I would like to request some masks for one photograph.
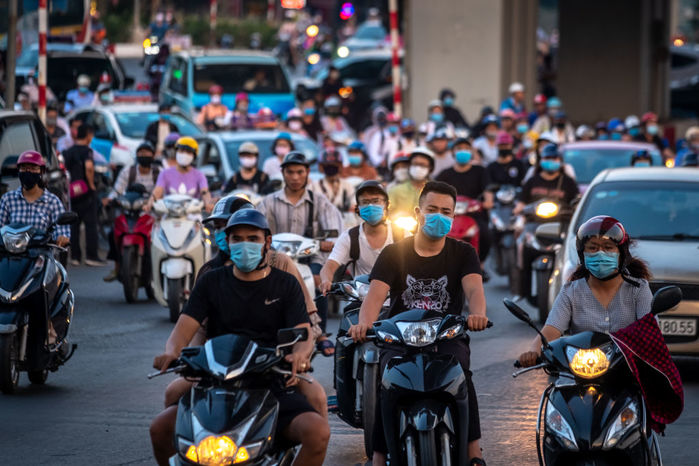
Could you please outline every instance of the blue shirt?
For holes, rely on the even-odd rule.
[[[7,192],[0,200],[0,227],[14,223],[25,225],[30,225],[42,230],[47,231],[49,227],[55,223],[59,215],[66,211],[59,198],[45,189],[41,197],[30,203],[24,198],[21,187],[16,190]],[[52,237],[55,241],[60,236],[64,236],[70,238],[70,228],[66,225],[57,225],[53,232]]]
[[[94,93],[90,91],[82,95],[77,89],[73,89],[68,91],[66,95],[66,112],[73,110],[92,106],[94,98]]]
[[[513,97],[509,97],[503,100],[500,106],[500,111],[507,109],[514,111],[517,115],[525,111],[524,105],[516,103]]]

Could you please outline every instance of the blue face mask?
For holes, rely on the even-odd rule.
[[[227,241],[227,237],[225,232],[223,229],[215,232],[214,236],[215,242],[221,252],[225,254],[230,254],[230,253]]]
[[[639,135],[640,133],[640,128],[638,127],[633,127],[628,130],[628,132],[631,136],[635,137]]]
[[[650,165],[650,163],[648,162],[637,162],[633,165],[636,167],[649,167]]]
[[[453,106],[454,102],[454,98],[452,97],[445,97],[445,99],[443,101],[444,105],[449,107]]]
[[[85,94],[89,92],[89,88],[85,86],[80,86],[78,89],[80,93],[81,93]]]
[[[305,108],[304,110],[304,114],[308,116],[310,116],[315,115],[315,111],[316,112],[314,108]]]
[[[430,120],[436,123],[440,123],[443,122],[444,118],[443,114],[441,113],[432,113],[430,116]]]
[[[611,140],[613,140],[617,141],[622,139],[622,133],[614,132],[611,135]]]
[[[438,213],[429,213],[425,215],[425,223],[422,230],[427,236],[433,239],[440,239],[447,235],[451,229],[453,220],[451,217]]]
[[[398,133],[398,127],[394,126],[390,126],[388,129],[390,134],[394,135]]]
[[[263,257],[262,250],[264,246],[262,243],[250,242],[239,242],[235,243],[229,243],[230,257],[237,268],[244,272],[250,272],[257,268]]]
[[[607,140],[609,139],[609,135],[604,133],[599,135],[598,140]]]
[[[383,220],[384,216],[384,210],[383,206],[375,205],[367,205],[359,208],[359,214],[361,218],[369,224],[373,226],[379,224]]]
[[[348,159],[350,166],[356,167],[361,165],[363,158],[361,155],[348,155]]]
[[[646,129],[647,133],[651,135],[657,135],[659,131],[659,129],[657,125],[650,125],[646,127]]]
[[[522,123],[517,125],[517,129],[518,133],[523,134],[527,132],[528,130],[528,126],[526,123]]]
[[[617,252],[612,253],[601,251],[594,253],[584,253],[584,258],[585,268],[594,276],[599,279],[604,279],[610,276],[618,269],[619,259],[619,253]]]
[[[464,150],[460,150],[455,152],[455,158],[457,163],[461,165],[465,165],[469,163],[471,161],[472,157],[472,153],[469,151]]]
[[[545,160],[541,160],[540,165],[543,170],[549,172],[555,172],[559,170],[560,170],[561,164],[559,161],[554,160],[550,160],[544,159]]]

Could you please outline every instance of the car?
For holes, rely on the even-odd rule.
[[[606,169],[630,166],[632,155],[639,150],[646,150],[651,154],[653,165],[662,166],[663,162],[662,156],[655,145],[641,142],[606,141],[579,141],[571,143],[564,144],[561,149],[565,163],[570,165],[574,168],[577,182],[583,192],[593,179],[601,172]]]
[[[699,110],[699,45],[696,44],[692,45],[674,46],[670,47],[670,83],[671,103],[672,113],[678,117],[695,118],[699,115],[698,108]]]
[[[206,176],[211,185],[224,184],[239,169],[238,154],[238,148],[243,142],[250,141],[255,143],[259,149],[258,167],[262,167],[266,159],[272,155],[272,143],[280,133],[276,131],[251,130],[249,131],[230,131],[214,132],[196,137],[199,144],[199,153],[196,160],[197,166]],[[309,160],[316,161],[318,157],[318,146],[314,141],[305,136],[292,134],[292,140],[296,149],[304,153]],[[317,165],[313,165],[311,177],[315,179],[319,176],[317,172]]]
[[[208,92],[210,87],[216,84],[223,87],[222,103],[229,108],[234,108],[237,93],[246,92],[250,100],[249,112],[253,113],[264,107],[270,108],[276,115],[283,115],[296,105],[289,77],[277,58],[269,53],[250,51],[236,51],[195,50],[176,53],[169,57],[160,90],[159,99],[161,103],[169,103],[177,106],[187,114],[194,117],[209,100]],[[265,85],[254,84],[255,74],[264,74]]]
[[[70,114],[68,118],[77,118],[95,127],[95,133],[91,145],[94,149],[104,155],[110,163],[116,166],[125,166],[130,165],[134,162],[136,148],[144,139],[145,132],[148,125],[159,118],[157,104],[115,104],[107,106],[79,109]],[[202,130],[190,119],[179,113],[172,113],[169,118],[178,128],[180,134],[184,136],[197,136],[202,134]]]
[[[621,221],[632,240],[631,253],[647,262],[653,277],[649,285],[654,292],[666,285],[678,285],[683,293],[683,300],[677,308],[659,316],[659,323],[671,353],[678,355],[699,354],[699,342],[697,328],[699,321],[699,276],[696,271],[699,260],[699,169],[681,168],[638,167],[606,170],[596,176],[576,208],[563,242],[557,252],[549,289],[549,302],[551,306],[563,283],[568,279],[579,264],[575,241],[577,229],[583,222],[596,215],[609,215]],[[537,231],[537,241],[560,241],[560,224],[551,223],[541,225]]]
[[[75,88],[78,75],[85,74],[91,78],[90,90],[95,91],[103,74],[107,73],[111,80],[113,89],[118,90],[126,89],[132,86],[134,82],[133,78],[127,76],[119,60],[112,54],[106,52],[99,47],[85,44],[48,43],[47,48],[47,83],[59,101],[64,101],[68,91]],[[38,44],[33,44],[24,48],[17,60],[16,71],[17,89],[21,88],[29,76],[33,76],[38,64]]]
[[[340,45],[349,48],[349,52],[375,49],[390,46],[390,40],[388,32],[379,20],[368,20],[359,25],[355,33]]]
[[[68,184],[67,177],[51,144],[51,139],[44,126],[34,112],[20,111],[0,110],[0,195],[19,187],[18,173],[16,163],[19,155],[26,150],[34,150],[41,153],[44,158],[47,167],[48,189],[59,197],[67,208],[70,204]]]

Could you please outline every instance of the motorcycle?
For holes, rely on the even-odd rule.
[[[272,249],[287,255],[292,259],[302,277],[311,297],[315,299],[316,293],[316,287],[312,271],[309,264],[312,257],[320,251],[320,242],[316,239],[310,239],[303,236],[291,233],[279,233],[272,236]]]
[[[167,195],[153,204],[153,211],[159,218],[153,229],[151,236],[151,261],[153,273],[152,286],[156,300],[163,306],[168,307],[170,321],[175,323],[194,284],[196,273],[211,256],[211,242],[210,233],[201,225],[201,215],[204,205],[202,201],[180,194]]]
[[[52,232],[56,225],[66,225],[74,223],[78,218],[74,212],[65,212],[58,217],[56,224],[44,231],[28,225],[12,224],[3,226],[0,230],[2,241],[0,245],[0,390],[6,394],[14,394],[19,382],[20,371],[27,371],[31,384],[44,384],[50,371],[55,371],[70,359],[77,346],[69,344],[67,339],[74,309],[74,296],[69,284],[65,268],[53,255],[66,249],[50,243]]]
[[[491,232],[493,240],[495,270],[497,274],[503,276],[508,274],[510,269],[515,263],[515,248],[513,218],[514,218],[512,213],[517,189],[513,186],[500,186],[495,192],[495,204],[490,213]]]
[[[183,348],[180,357],[164,373],[177,373],[186,378],[197,378],[199,382],[192,386],[189,394],[182,397],[179,402],[175,430],[177,454],[170,458],[169,464],[173,466],[196,464],[205,465],[222,464],[291,465],[298,447],[286,441],[276,441],[275,432],[279,409],[278,402],[267,386],[282,383],[281,378],[291,374],[289,364],[283,360],[295,343],[308,338],[307,329],[292,328],[279,330],[278,341],[283,342],[275,348],[262,347],[245,336],[232,334],[219,336],[210,340],[203,346]],[[303,374],[296,374],[301,381],[310,382]],[[154,372],[147,377],[151,378],[162,374]]]
[[[380,348],[390,349],[402,353],[391,359],[382,373],[379,385],[381,392],[381,412],[391,464],[407,464],[413,466],[468,464],[468,400],[455,398],[467,392],[466,377],[458,360],[451,355],[436,353],[435,346],[441,342],[465,337],[467,326],[465,316],[416,309],[412,309],[399,314],[391,318],[375,322],[366,337]]]
[[[641,391],[628,366],[622,353],[607,334],[588,331],[560,338],[549,343],[526,312],[510,300],[504,299],[505,307],[517,318],[525,322],[540,334],[542,342],[542,353],[537,365],[514,372],[513,378],[530,371],[542,369],[555,379],[544,391],[538,409],[536,432],[537,453],[540,465],[556,466],[571,465],[635,465],[662,466],[662,461],[657,435],[648,428],[648,416]],[[679,288],[670,286],[657,290],[652,301],[651,312],[656,315],[678,305],[683,296]],[[517,360],[515,367],[522,367]]]
[[[136,302],[139,288],[144,287],[149,300],[154,298],[154,293],[152,282],[151,251],[150,253],[151,233],[154,222],[153,217],[143,212],[143,207],[146,203],[148,194],[144,186],[136,184],[128,187],[124,194],[115,200],[116,204],[121,207],[122,213],[116,217],[114,224],[114,239],[116,248],[120,251],[121,262],[119,278],[123,286],[125,299],[129,303]]]
[[[470,198],[466,196],[457,196],[454,212],[454,218],[451,230],[448,234],[449,237],[469,243],[478,251],[479,243],[479,227],[473,216],[483,211],[482,203],[475,199]]]

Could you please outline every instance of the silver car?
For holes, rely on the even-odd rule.
[[[653,277],[650,284],[653,292],[662,287],[670,284],[679,286],[683,293],[683,302],[676,308],[658,317],[660,327],[673,354],[699,354],[697,326],[699,318],[699,170],[688,168],[646,168],[626,168],[603,171],[595,178],[577,206],[564,240],[557,252],[549,290],[549,308],[553,303],[564,281],[568,279],[579,264],[575,238],[578,227],[589,218],[599,215],[610,215],[623,223],[632,241],[631,250],[633,255],[639,257],[648,263]],[[559,224],[548,223],[540,226],[537,232],[537,240],[553,242],[560,240]]]

